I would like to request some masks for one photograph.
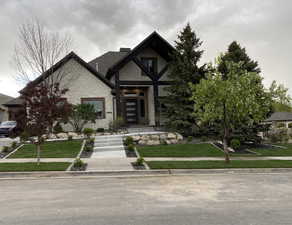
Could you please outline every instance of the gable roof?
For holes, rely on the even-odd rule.
[[[292,121],[292,112],[276,112],[272,114],[269,118],[265,120],[265,122],[269,122],[282,121]]]
[[[31,84],[36,85],[38,84],[56,71],[62,66],[66,63],[71,59],[77,60],[76,61],[90,72],[97,78],[111,88],[112,88],[115,86],[106,79],[103,75],[96,71],[97,70],[87,63],[82,59],[75,53],[72,51],[68,54],[62,59],[46,71],[41,75],[31,82]],[[22,93],[27,87],[27,86],[21,90],[20,93]]]
[[[126,55],[128,54],[128,52],[122,51],[110,51],[88,62],[92,67],[96,69],[96,65],[98,62],[98,72],[99,72],[104,75],[105,75],[110,67],[114,64],[120,60]]]
[[[11,106],[9,107],[15,106],[19,106],[23,105],[24,101],[21,97],[16,97],[18,98],[15,98],[3,104],[3,105],[8,107]]]
[[[171,52],[176,50],[175,49],[169,42],[168,42],[155,31],[152,33],[141,42],[131,51],[122,58],[108,69],[106,76],[107,79],[110,79],[114,73],[120,69],[126,64],[130,61],[143,50],[148,47],[150,47],[163,57],[166,61],[170,61],[171,59]]]
[[[3,107],[1,106],[5,104],[5,103],[14,99],[13,97],[5,95],[0,93],[0,109]]]

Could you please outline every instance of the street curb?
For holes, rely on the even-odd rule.
[[[85,177],[102,177],[137,176],[148,176],[171,175],[197,175],[220,174],[254,174],[258,173],[259,174],[288,173],[292,173],[292,168],[245,168],[241,169],[173,169],[167,170],[169,169],[159,170],[146,170],[124,171],[61,171],[39,172],[0,172],[0,179],[15,178],[56,178]]]

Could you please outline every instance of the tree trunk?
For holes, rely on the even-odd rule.
[[[39,141],[37,144],[37,165],[40,165],[40,158],[41,146]]]
[[[223,148],[225,156],[225,163],[230,163],[230,159],[228,147],[228,130],[226,127],[224,130],[223,144]]]

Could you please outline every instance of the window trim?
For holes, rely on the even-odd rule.
[[[99,101],[101,100],[103,104],[102,103],[103,107],[103,112],[102,117],[98,118],[95,119],[104,119],[106,118],[105,103],[105,98],[103,97],[84,97],[86,98],[81,98],[81,104],[87,104],[83,102],[86,101]]]
[[[158,70],[158,58],[156,57],[141,57],[141,61],[144,66],[146,65],[143,64],[143,60],[153,60],[154,69],[154,73],[156,74]],[[147,76],[147,75],[142,69],[141,71],[141,75],[143,76]]]

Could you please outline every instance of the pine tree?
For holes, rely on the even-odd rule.
[[[248,72],[253,72],[260,73],[261,71],[259,67],[258,66],[258,62],[250,59],[246,52],[246,49],[241,47],[236,41],[233,41],[228,47],[228,49],[226,53],[225,52],[221,58],[222,60],[220,63],[218,67],[219,71],[226,76],[229,72],[227,68],[227,62],[232,62],[237,63],[242,62],[242,69],[247,71]]]
[[[190,24],[186,24],[188,25],[182,30],[178,36],[178,39],[175,43],[175,47],[176,51],[172,54],[172,60],[169,67],[170,72],[168,76],[172,83],[169,87],[165,88],[168,94],[165,100],[166,110],[166,117],[167,119],[166,124],[168,127],[187,135],[191,133],[191,129],[195,124],[195,119],[193,115],[193,103],[190,99],[192,92],[190,88],[190,83],[194,84],[199,83],[200,79],[204,76],[204,70],[205,66],[198,66],[198,63],[204,51],[198,49],[202,43],[191,28]]]

